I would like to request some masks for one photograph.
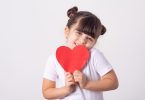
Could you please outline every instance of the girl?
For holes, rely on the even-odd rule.
[[[67,41],[65,46],[66,46],[72,49],[76,46],[79,45],[83,45],[88,49],[90,53],[90,57],[89,60],[82,71],[77,70],[72,74],[68,72],[65,72],[56,59],[56,57],[55,53],[51,55],[50,56],[47,62],[45,71],[44,72],[42,89],[43,93],[43,95],[46,99],[69,100],[103,100],[103,98],[102,91],[106,91],[116,89],[118,86],[118,80],[114,71],[111,65],[99,50],[95,48],[94,47],[100,35],[102,35],[106,32],[106,28],[102,25],[101,21],[95,15],[90,12],[84,11],[79,11],[78,13],[78,9],[77,7],[73,7],[67,11],[67,14],[69,18],[68,22],[64,30],[65,36]]]

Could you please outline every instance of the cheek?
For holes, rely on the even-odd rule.
[[[85,46],[89,49],[93,47],[91,45],[87,45]]]
[[[68,41],[67,39],[68,43],[74,44],[72,43],[76,42],[76,39],[74,37],[70,37],[69,39],[68,37]]]
[[[78,37],[74,35],[73,34],[70,38],[70,40],[74,42],[74,41],[78,40]]]
[[[86,47],[90,49],[91,48],[96,44],[94,43],[89,43],[85,45],[87,46]]]
[[[71,39],[70,37],[70,42],[74,42],[75,40],[76,39],[72,37]]]

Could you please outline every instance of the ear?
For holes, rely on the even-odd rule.
[[[66,26],[64,30],[64,34],[66,38],[68,37],[69,33],[69,28]]]

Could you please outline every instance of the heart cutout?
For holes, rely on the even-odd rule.
[[[56,53],[56,57],[58,61],[65,71],[68,72],[72,73],[76,70],[77,70],[81,71],[89,58],[89,54],[90,56],[88,49],[84,46],[80,45],[78,46],[77,46],[72,49],[69,48],[65,46],[61,46],[57,48]]]

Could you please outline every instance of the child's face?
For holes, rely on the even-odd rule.
[[[97,39],[95,39],[88,35],[84,33],[80,32],[77,30],[76,31],[77,27],[77,24],[73,25],[70,29],[67,27],[65,29],[65,34],[67,41],[67,46],[71,48],[72,50],[75,46],[80,45],[84,45],[86,48],[91,49],[95,44]]]

